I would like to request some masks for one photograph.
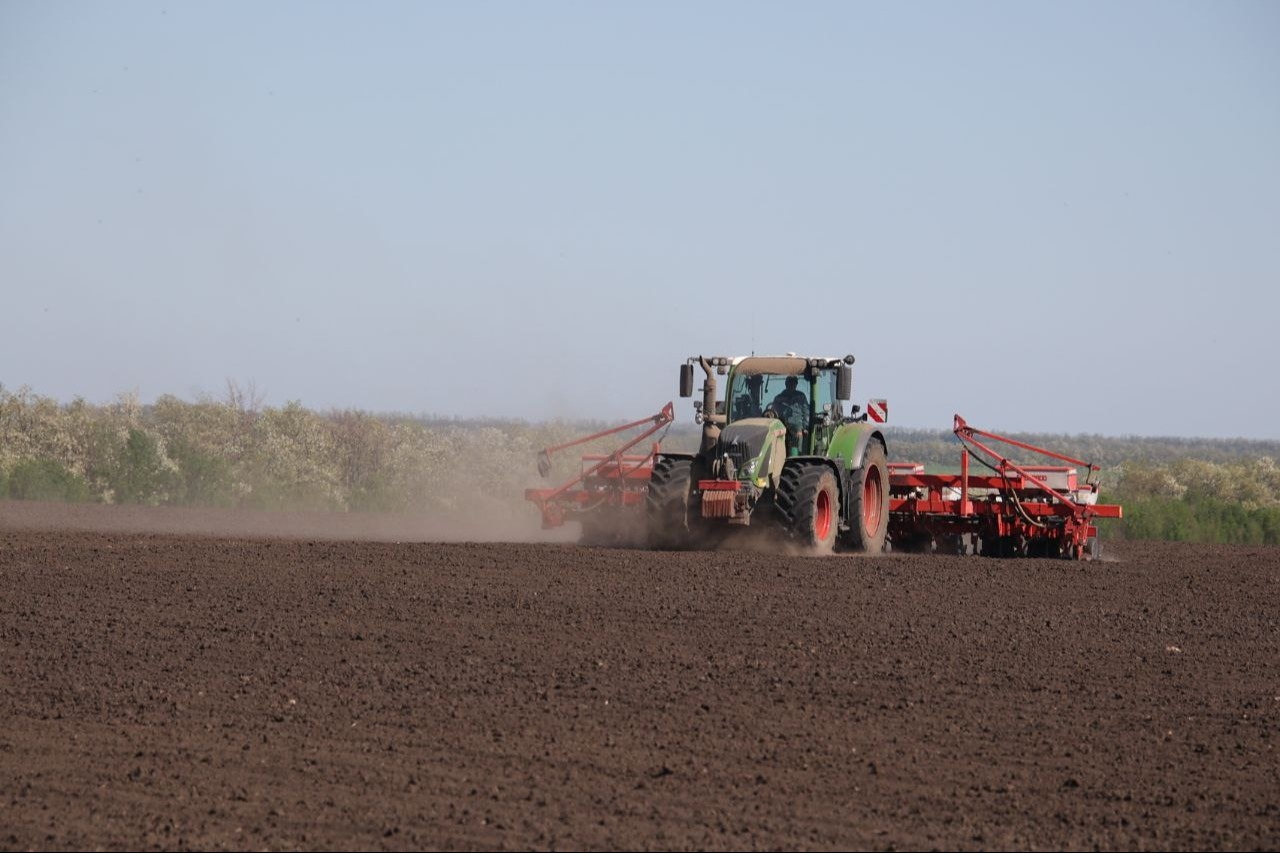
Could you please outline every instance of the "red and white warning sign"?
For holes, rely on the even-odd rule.
[[[888,404],[886,399],[874,399],[868,401],[867,413],[870,421],[877,423],[887,423],[888,415]]]

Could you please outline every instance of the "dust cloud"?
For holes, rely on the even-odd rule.
[[[523,516],[501,506],[468,508],[446,513],[341,512],[174,507],[148,507],[132,505],[76,504],[30,501],[0,501],[0,531],[64,530],[86,532],[264,538],[404,542],[560,542],[576,540],[576,529],[541,530],[536,510],[530,505]]]

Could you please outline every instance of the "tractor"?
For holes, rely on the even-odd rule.
[[[546,476],[553,454],[619,433],[643,429],[610,453],[584,455],[580,472],[557,488],[529,488],[524,495],[540,507],[544,527],[555,528],[571,520],[582,524],[584,544],[630,545],[638,531],[643,545],[666,549],[710,549],[750,527],[772,544],[794,544],[807,553],[879,553],[887,549],[1010,557],[1093,559],[1099,555],[1097,519],[1122,519],[1122,506],[1099,502],[1099,465],[971,426],[957,413],[952,430],[960,446],[959,472],[927,471],[924,463],[887,461],[887,443],[880,426],[887,421],[887,401],[871,399],[864,413],[857,404],[844,411],[852,389],[853,356],[813,358],[789,353],[785,356],[693,357],[680,366],[680,395],[693,397],[695,364],[703,370],[702,400],[694,402],[695,420],[703,429],[696,454],[663,450],[660,439],[675,417],[671,402],[652,416],[551,447],[539,454],[539,470]],[[1016,462],[1009,456],[1013,450],[1043,458],[1038,463]],[[724,399],[717,400],[718,376],[728,378]],[[640,453],[640,443],[653,438],[649,452]],[[986,471],[971,475],[971,461]]]
[[[738,528],[756,528],[815,553],[829,553],[837,547],[848,552],[880,553],[884,548],[889,524],[890,489],[884,433],[855,404],[846,415],[844,403],[851,398],[853,357],[802,357],[789,352],[786,356],[694,357],[680,366],[680,396],[692,397],[695,362],[704,374],[701,400],[694,403],[696,421],[703,427],[698,453],[656,453],[644,503],[651,546],[668,549],[699,548],[714,544]],[[727,376],[725,399],[717,400],[717,376]]]

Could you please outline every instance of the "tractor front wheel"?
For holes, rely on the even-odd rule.
[[[838,486],[834,472],[824,463],[785,466],[779,485],[778,497],[776,502],[782,524],[796,542],[818,554],[829,554],[833,550],[839,526],[839,497]]]

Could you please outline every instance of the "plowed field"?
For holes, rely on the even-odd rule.
[[[545,544],[442,544],[326,538],[255,538],[235,534],[231,515],[209,515],[207,528],[157,509],[76,522],[71,508],[0,505],[0,848],[471,848],[1274,849],[1280,846],[1280,550],[1135,543],[1111,547],[1112,560],[1092,563],[916,556],[807,558],[743,553],[654,553]]]

